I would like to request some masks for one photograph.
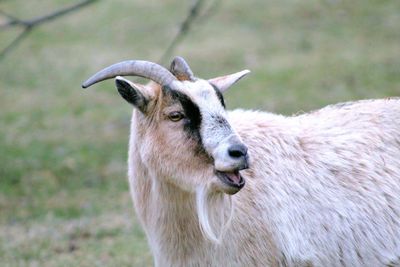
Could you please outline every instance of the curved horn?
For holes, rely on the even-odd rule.
[[[174,58],[170,66],[170,70],[173,75],[179,80],[187,80],[194,81],[195,79],[192,71],[186,61],[181,57],[178,56]]]
[[[137,60],[130,60],[117,63],[103,69],[92,76],[82,84],[82,88],[86,88],[94,84],[104,80],[113,78],[117,76],[138,76],[152,80],[156,82],[161,85],[168,85],[172,82],[177,80],[174,75],[170,73],[167,69],[155,63],[147,61]]]

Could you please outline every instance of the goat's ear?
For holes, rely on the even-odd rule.
[[[226,90],[250,72],[249,70],[245,70],[232,74],[224,76],[217,77],[212,79],[209,79],[208,82],[215,86],[222,92],[226,91]]]
[[[121,96],[129,103],[133,105],[138,108],[138,109],[144,113],[146,113],[147,106],[151,99],[151,96],[145,86],[140,84],[134,83],[122,77],[118,76],[115,79],[115,83],[118,91]]]

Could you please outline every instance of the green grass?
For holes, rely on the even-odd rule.
[[[130,108],[116,93],[110,81],[84,91],[80,89],[80,83],[100,68],[120,60],[137,58],[155,61],[159,59],[186,14],[191,1],[101,1],[85,9],[38,28],[0,63],[0,266],[152,266],[152,260],[144,235],[136,219],[128,191],[126,164]],[[214,16],[207,18],[195,26],[175,53],[186,58],[197,76],[208,78],[248,68],[253,72],[226,94],[228,107],[252,108],[287,114],[315,109],[331,103],[366,98],[375,98],[400,95],[400,2],[395,0],[315,1],[265,1],[257,0],[243,1],[222,1]],[[64,0],[17,1],[1,1],[0,9],[24,18],[34,17],[72,3]],[[0,32],[0,49],[17,33],[18,28]]]

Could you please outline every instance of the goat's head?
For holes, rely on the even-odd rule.
[[[237,73],[208,80],[199,79],[194,76],[190,68],[183,58],[176,57],[173,61],[169,70],[157,64],[151,62],[135,60],[121,62],[110,66],[100,71],[83,83],[82,87],[86,88],[98,82],[115,77],[116,86],[121,96],[139,110],[137,118],[140,127],[141,143],[147,147],[138,151],[145,164],[158,170],[158,177],[165,177],[185,190],[193,191],[199,185],[206,183],[209,189],[232,194],[237,192],[244,186],[245,182],[239,171],[248,167],[248,159],[247,148],[227,120],[224,101],[222,93],[250,71],[246,70]],[[158,85],[143,85],[126,80],[119,76],[139,76],[155,81]]]

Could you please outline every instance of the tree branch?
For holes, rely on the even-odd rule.
[[[161,63],[165,62],[175,49],[176,47],[188,33],[195,19],[199,17],[205,1],[203,0],[196,0],[190,8],[188,13],[185,19],[180,25],[179,30],[178,32],[165,51],[161,57],[159,61]],[[208,8],[206,12],[203,13],[201,17],[206,17],[208,13],[214,10],[214,9],[217,5],[215,4],[220,1],[218,0],[214,0],[214,2],[211,8]]]
[[[14,39],[1,51],[0,56],[0,60],[3,59],[6,54],[7,54],[15,47],[26,37],[27,37],[30,32],[32,29],[31,27],[27,27]]]
[[[215,14],[219,8],[221,3],[221,1],[219,0],[214,0],[204,12],[199,16],[198,21],[202,22],[204,21]]]
[[[23,28],[23,31],[6,46],[0,53],[0,60],[4,58],[6,54],[7,54],[13,49],[36,27],[44,23],[55,19],[72,12],[82,8],[99,0],[84,0],[74,5],[61,9],[49,14],[38,17],[28,20],[23,20],[15,17],[1,10],[0,11],[0,15],[7,17],[8,21],[4,24],[0,25],[0,29],[2,29],[14,26],[18,26]]]
[[[0,29],[20,24],[20,25],[24,24],[24,22],[13,16],[1,10],[0,11],[0,15],[4,16],[4,17],[8,18],[8,22],[4,24],[0,25]]]
[[[99,0],[84,0],[74,5],[61,9],[49,14],[27,20],[20,19],[1,10],[0,9],[0,14],[9,20],[5,23],[0,25],[0,30],[10,27],[21,27],[23,28],[22,32],[13,39],[4,49],[0,51],[0,60],[4,58],[9,53],[25,38],[26,38],[34,28],[42,24],[58,18],[62,16],[80,9]],[[211,5],[204,7],[206,1],[202,0],[194,0],[185,19],[179,26],[179,30],[159,60],[160,63],[164,63],[191,29],[193,23],[196,19],[203,21],[213,14],[218,7],[221,0],[214,0]],[[205,11],[201,9],[206,9]]]

